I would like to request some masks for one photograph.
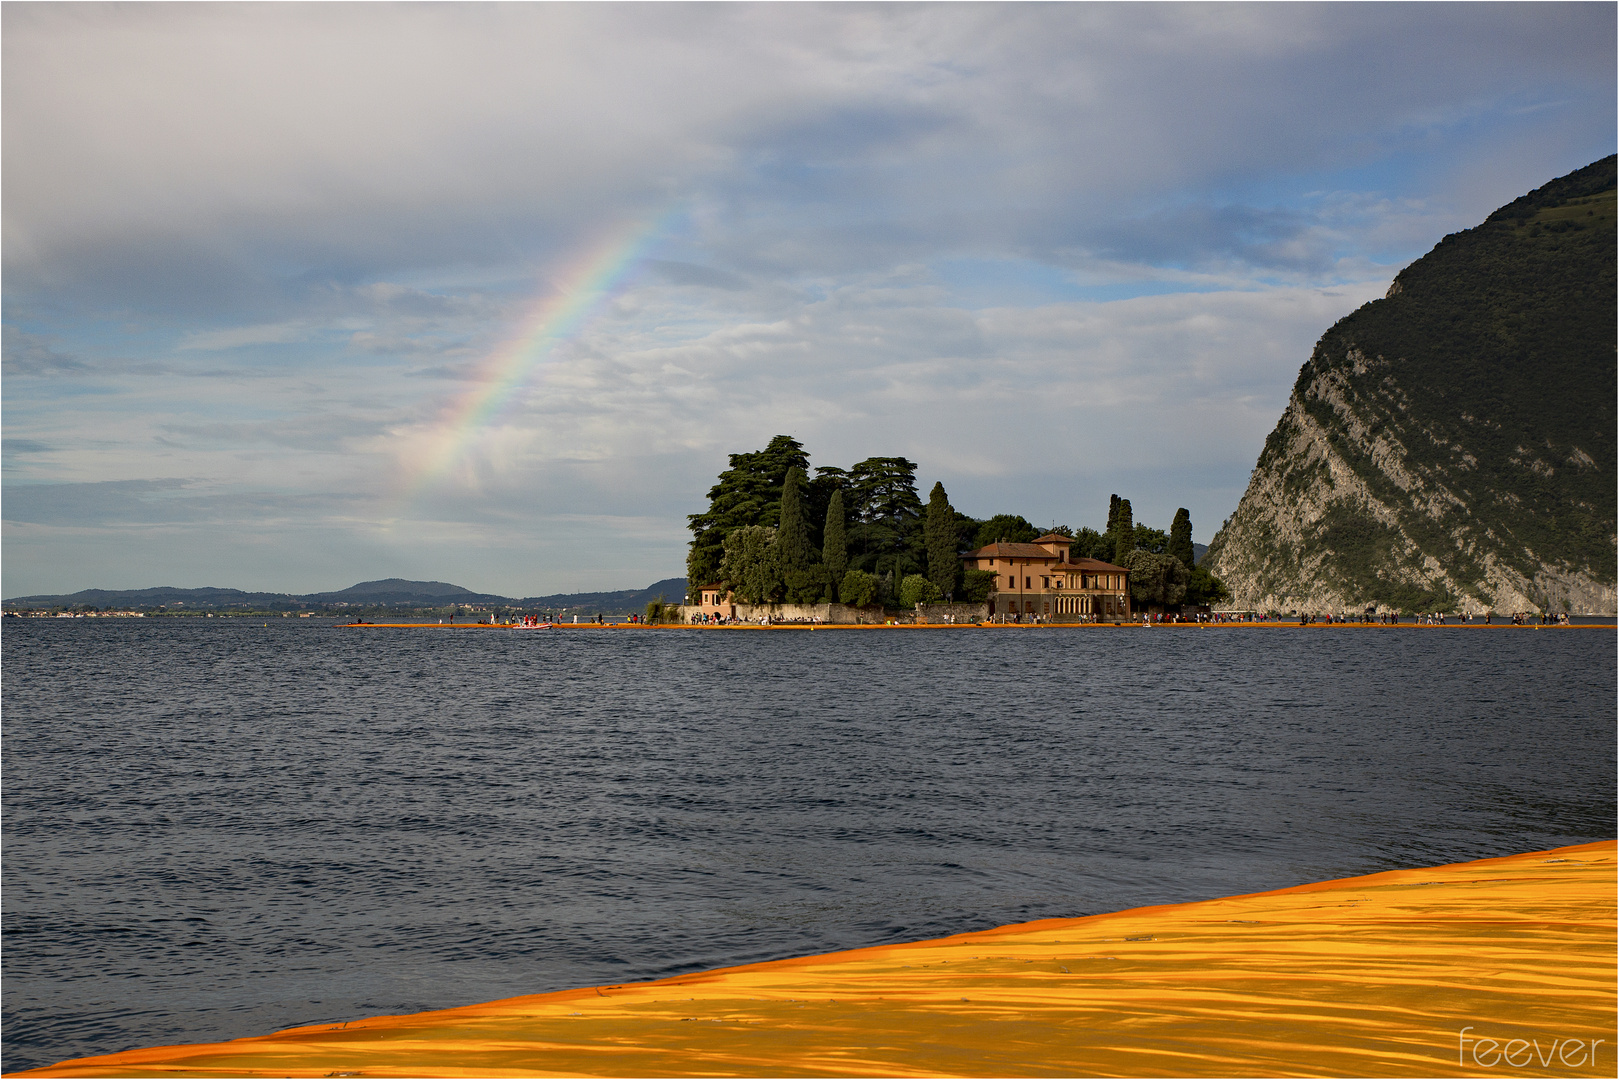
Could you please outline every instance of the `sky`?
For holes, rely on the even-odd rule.
[[[439,580],[506,596],[629,588],[684,574],[687,514],[698,513],[728,456],[792,434],[820,466],[900,454],[916,462],[922,496],[939,480],[963,513],[1102,528],[1112,492],[1131,499],[1136,520],[1163,528],[1185,506],[1203,543],[1233,511],[1311,346],[1334,321],[1383,294],[1400,268],[1502,203],[1616,150],[1616,5],[634,4],[7,4],[0,11],[0,183],[3,189],[3,560],[4,596],[172,585],[311,593],[384,577]]]

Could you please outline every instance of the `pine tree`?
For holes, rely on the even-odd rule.
[[[848,561],[843,494],[841,489],[835,489],[831,495],[825,520],[823,552],[822,559],[828,583],[828,594],[832,602],[838,602],[840,585],[844,578]]]
[[[1114,524],[1115,545],[1113,562],[1117,565],[1125,565],[1124,561],[1135,550],[1133,512],[1130,501],[1122,498],[1119,503]]]
[[[919,571],[926,557],[921,541],[922,503],[916,491],[914,477],[916,464],[902,457],[882,458],[873,457],[851,466],[845,491],[852,503],[849,507],[851,561],[856,567],[883,575],[897,570],[901,574]]]
[[[725,537],[736,528],[752,525],[775,526],[779,522],[780,500],[786,474],[791,468],[808,469],[808,458],[800,443],[788,436],[778,434],[762,451],[729,455],[730,468],[720,474],[718,482],[707,494],[711,505],[706,513],[688,516],[688,526],[693,535],[687,561],[688,594],[691,602],[695,602],[702,587],[720,581]]]
[[[960,566],[956,545],[955,515],[941,482],[936,482],[930,493],[924,524],[924,535],[929,579],[942,595],[953,595]]]
[[[1189,570],[1193,567],[1195,560],[1192,544],[1192,527],[1188,510],[1184,508],[1179,508],[1172,522],[1166,553],[1178,559]]]

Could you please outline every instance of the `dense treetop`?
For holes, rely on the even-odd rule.
[[[1064,526],[1042,531],[1018,514],[999,514],[982,521],[952,507],[942,483],[934,483],[925,507],[916,489],[916,464],[902,457],[872,457],[846,468],[817,466],[814,480],[806,480],[811,465],[802,445],[787,435],[778,435],[760,452],[729,455],[729,466],[709,493],[709,510],[688,518],[693,537],[688,556],[688,587],[693,601],[704,586],[726,583],[747,603],[791,602],[897,603],[907,598],[985,600],[999,576],[964,570],[959,556],[998,541],[1029,542],[1048,531],[1070,538],[1071,557],[1110,560],[1137,551],[1154,555],[1155,581],[1192,582],[1191,588],[1153,590],[1156,603],[1170,594],[1200,603],[1219,597],[1219,584],[1190,565],[1190,519],[1182,509],[1175,518],[1176,537],[1186,542],[1166,555],[1172,540],[1164,531],[1133,523],[1129,501],[1112,496],[1107,532]],[[1162,561],[1174,554],[1177,570]]]

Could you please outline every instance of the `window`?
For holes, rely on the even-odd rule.
[[[1009,575],[1008,582],[1008,589],[1015,589],[1015,577]]]
[[[1032,589],[1032,578],[1028,577],[1025,577],[1025,590]]]

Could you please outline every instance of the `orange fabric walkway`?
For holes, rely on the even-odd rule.
[[[1615,843],[1610,841],[1539,853],[1327,882],[1254,895],[1011,926],[934,940],[751,965],[649,982],[520,997],[471,1007],[308,1027],[224,1043],[147,1049],[63,1063],[26,1076],[1282,1076],[1615,1075],[1616,1013]]]

